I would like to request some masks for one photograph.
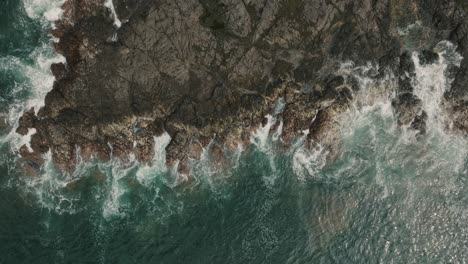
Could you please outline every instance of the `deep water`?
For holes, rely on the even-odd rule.
[[[252,147],[248,150],[230,154],[231,164],[228,169],[221,169],[211,162],[209,148],[202,160],[193,164],[194,181],[180,185],[172,170],[164,167],[164,147],[168,140],[166,135],[155,139],[156,149],[154,165],[150,167],[136,163],[122,165],[119,161],[82,163],[73,175],[64,175],[56,171],[50,161],[50,153],[39,177],[25,176],[18,167],[15,151],[28,140],[12,133],[22,112],[32,107],[40,107],[53,82],[49,69],[51,62],[64,60],[54,54],[48,32],[60,1],[50,0],[1,0],[0,8],[0,263],[465,263],[468,259],[468,143],[466,137],[446,132],[447,121],[440,101],[450,82],[445,73],[447,65],[457,65],[461,59],[449,43],[439,43],[437,50],[441,56],[439,62],[426,66],[417,65],[417,75],[413,85],[428,115],[428,134],[420,135],[408,128],[398,128],[390,101],[394,95],[395,79],[391,74],[379,81],[374,78],[375,65],[357,66],[344,62],[341,74],[355,76],[359,81],[361,91],[356,96],[354,107],[337,120],[341,125],[337,159],[326,161],[327,150],[321,147],[311,150],[303,149],[300,138],[287,152],[278,150],[279,131],[269,134],[269,127],[282,119],[273,112],[269,123],[252,135]]]

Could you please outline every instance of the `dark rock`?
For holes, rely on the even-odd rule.
[[[19,150],[20,155],[22,156],[22,160],[20,162],[22,163],[22,167],[24,171],[27,175],[35,175],[39,172],[41,167],[44,163],[44,161],[40,156],[30,152],[27,147],[27,146],[23,145]]]
[[[468,131],[468,102],[464,102],[466,103],[461,103],[457,105],[452,106],[450,110],[450,116],[453,121],[454,126],[461,131],[465,132]]]
[[[413,121],[412,121],[410,126],[411,128],[419,131],[419,134],[425,134],[426,132],[426,122],[428,117],[425,111],[422,111],[420,114],[416,115],[416,116]]]
[[[411,93],[404,93],[399,95],[392,101],[392,105],[396,112],[398,120],[398,125],[403,126],[410,125],[415,118],[422,110],[422,105],[421,100]]]
[[[67,76],[67,70],[65,64],[61,63],[55,63],[51,65],[51,70],[56,80],[59,81]]]
[[[422,50],[418,55],[420,64],[423,65],[432,64],[436,62],[439,58],[439,55],[436,53],[432,51],[426,50]]]
[[[196,150],[191,151],[192,142],[200,141],[203,147],[215,137],[217,142],[233,147],[238,143],[248,143],[249,133],[260,124],[264,116],[272,111],[281,96],[285,101],[285,108],[281,115],[284,122],[283,135],[287,142],[301,134],[303,130],[311,128],[310,139],[324,142],[329,146],[337,143],[335,117],[347,109],[354,93],[360,88],[353,79],[335,74],[341,62],[350,60],[359,65],[379,62],[382,70],[371,75],[380,79],[386,69],[393,70],[399,79],[399,95],[394,104],[401,124],[409,124],[414,120],[414,126],[419,128],[423,118],[415,119],[420,111],[420,103],[412,94],[411,80],[414,75],[414,65],[411,57],[412,51],[429,50],[441,40],[450,39],[458,45],[461,54],[468,58],[466,11],[453,0],[415,0],[401,1],[379,0],[327,0],[307,1],[303,0],[239,1],[222,0],[150,1],[113,0],[117,15],[123,24],[117,29],[112,14],[104,5],[104,0],[68,0],[63,4],[64,15],[51,33],[61,41],[54,44],[56,51],[66,57],[66,65],[54,64],[51,69],[57,80],[37,118],[29,110],[22,119],[17,133],[25,134],[30,127],[38,129],[32,147],[36,156],[50,148],[54,159],[60,168],[71,169],[76,159],[76,149],[81,148],[88,158],[94,154],[106,160],[112,155],[125,159],[133,151],[140,160],[150,161],[152,153],[152,137],[166,130],[173,139],[167,148],[168,162],[187,161],[190,155],[196,156]],[[455,81],[447,100],[460,102],[466,94],[466,59],[459,71],[454,70]],[[417,18],[423,22],[417,41],[411,42],[397,32],[414,23]],[[429,63],[435,60],[435,54],[424,51],[419,60]],[[135,130],[135,123],[139,123],[140,130]]]
[[[36,116],[33,108],[32,107],[29,111],[25,112],[21,118],[19,120],[19,124],[17,129],[16,132],[21,135],[25,135],[28,134],[29,129],[34,128],[37,121],[37,117]]]
[[[399,78],[399,92],[402,93],[411,93],[413,92],[412,81],[415,76],[415,67],[414,62],[413,62],[411,53],[408,52],[404,52],[400,57]]]

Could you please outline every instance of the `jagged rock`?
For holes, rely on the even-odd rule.
[[[462,131],[468,131],[468,101],[463,104],[452,106],[451,119],[456,128],[460,129]]]
[[[404,52],[400,57],[399,76],[399,83],[398,92],[401,93],[411,93],[413,92],[412,81],[415,76],[415,67],[414,63],[412,59],[412,55],[408,52]]]
[[[398,123],[401,126],[406,126],[411,124],[415,118],[422,110],[422,104],[421,100],[411,93],[402,93],[392,101],[392,105],[396,112],[397,113]]]
[[[425,134],[426,132],[426,122],[428,117],[425,111],[422,111],[421,113],[417,115],[411,123],[410,127],[415,130],[419,131],[420,134]]]
[[[56,51],[66,57],[66,67],[60,64],[54,65],[52,70],[57,80],[45,100],[45,107],[39,111],[37,119],[26,113],[18,132],[23,134],[30,127],[37,128],[37,135],[32,143],[33,154],[39,156],[50,148],[55,161],[61,168],[72,169],[79,148],[86,157],[94,155],[106,160],[112,156],[124,159],[134,152],[139,160],[149,161],[153,152],[152,138],[166,130],[173,139],[166,149],[169,164],[179,162],[185,168],[190,157],[199,157],[200,147],[192,147],[196,141],[204,147],[213,140],[233,148],[239,143],[248,144],[250,131],[257,127],[265,115],[272,112],[279,98],[285,99],[284,111],[279,114],[284,122],[283,135],[286,143],[307,129],[313,131],[308,138],[332,145],[336,143],[334,117],[346,110],[357,86],[342,76],[335,76],[337,62],[352,60],[359,66],[369,62],[380,62],[380,68],[396,70],[400,84],[399,96],[395,104],[401,123],[410,124],[417,114],[418,102],[411,97],[411,80],[414,70],[410,50],[430,50],[438,42],[445,39],[454,41],[463,55],[468,56],[466,10],[453,0],[321,0],[313,1],[299,0],[245,1],[225,0],[172,0],[150,1],[113,0],[117,17],[123,23],[117,28],[114,15],[104,4],[103,0],[68,0],[63,5],[64,15],[51,33],[61,40],[54,44]],[[448,101],[465,100],[468,67],[465,59],[456,76]],[[397,33],[417,20],[422,24],[419,39],[408,46],[408,38]],[[423,58],[429,62],[435,58],[428,53]]]
[[[29,129],[31,128],[35,128],[36,122],[37,122],[37,118],[36,116],[33,108],[32,107],[29,111],[25,112],[21,118],[19,120],[19,124],[17,129],[16,132],[17,133],[24,136],[24,135],[28,134]]]
[[[436,62],[439,58],[439,54],[432,51],[426,50],[422,50],[418,55],[419,59],[419,63],[422,65],[432,64]]]
[[[61,80],[67,76],[67,72],[66,65],[62,63],[55,63],[51,65],[51,70],[57,82]]]

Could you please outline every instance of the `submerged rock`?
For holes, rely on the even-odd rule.
[[[358,87],[340,76],[335,76],[337,62],[352,61],[357,65],[378,61],[380,68],[396,71],[400,81],[400,94],[394,103],[401,124],[414,123],[416,128],[421,127],[422,117],[414,121],[414,116],[420,116],[418,100],[411,98],[411,80],[414,69],[409,51],[421,49],[421,61],[432,64],[437,55],[427,51],[439,41],[448,39],[457,44],[462,55],[468,55],[466,10],[454,0],[433,1],[407,0],[402,6],[401,1],[385,0],[329,0],[307,1],[303,0],[241,1],[222,0],[152,1],[113,0],[114,10],[109,10],[102,0],[67,0],[63,6],[64,15],[51,33],[61,40],[54,44],[57,52],[65,56],[67,64],[55,64],[51,67],[57,82],[45,100],[45,106],[36,117],[29,112],[23,117],[18,132],[22,134],[33,126],[37,132],[31,145],[37,158],[49,149],[59,167],[68,170],[73,168],[78,148],[82,149],[85,157],[97,156],[102,159],[108,159],[112,156],[126,159],[134,152],[139,160],[150,161],[153,154],[153,137],[165,131],[173,138],[167,148],[168,164],[179,164],[185,171],[189,158],[199,158],[201,149],[213,140],[232,149],[238,144],[248,144],[251,131],[258,126],[265,115],[273,112],[278,98],[284,98],[284,110],[279,114],[284,122],[282,137],[287,145],[304,130],[310,129],[309,139],[331,147],[338,141],[334,117],[349,108],[349,103]],[[406,38],[397,32],[417,22],[425,26],[425,42],[408,48]],[[456,75],[451,100],[458,100],[468,93],[460,87],[467,84],[466,59]],[[465,112],[457,112],[460,119],[466,119]],[[117,28],[115,18],[122,22]],[[399,70],[395,61],[400,59]],[[201,146],[192,147],[195,141]]]

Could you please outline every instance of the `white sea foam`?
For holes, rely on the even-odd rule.
[[[380,68],[376,65],[368,64],[361,66],[357,66],[352,62],[344,62],[336,74],[344,77],[346,82],[351,78],[356,79],[359,91],[350,91],[354,94],[350,109],[335,117],[338,123],[338,131],[340,139],[347,138],[353,138],[359,131],[355,128],[373,123],[370,117],[373,113],[377,112],[387,117],[393,117],[393,109],[390,102],[394,98],[397,81],[390,73],[381,79],[375,78]],[[292,168],[299,181],[305,181],[313,179],[317,180],[322,178],[321,172],[327,163],[327,157],[330,153],[329,150],[318,142],[314,142],[310,148],[303,145],[310,131],[306,130],[303,136],[292,146]],[[337,148],[341,142],[335,142]]]
[[[283,122],[282,120],[278,121],[280,122],[275,132],[273,133],[272,138],[273,141],[278,141],[280,138],[282,134],[283,130]]]
[[[365,142],[370,150],[381,154],[382,161],[375,161],[377,170],[376,179],[379,185],[387,187],[387,178],[383,171],[386,166],[404,164],[409,161],[397,160],[405,147],[415,142],[413,136],[408,140],[395,139],[395,145],[387,145],[378,142],[383,129],[388,128],[386,136],[397,135],[396,123],[391,104],[396,86],[396,78],[389,76],[383,80],[375,80],[374,73],[378,71],[378,67],[370,64],[358,67],[349,62],[344,63],[338,74],[353,76],[359,81],[360,91],[354,94],[355,100],[354,108],[344,114],[348,122],[340,121],[350,130],[342,130],[345,140],[358,140],[356,130],[362,128],[370,129]],[[166,133],[154,139],[154,158],[151,166],[138,164],[123,164],[115,159],[99,165],[101,171],[106,172],[107,189],[98,198],[103,197],[102,215],[106,219],[123,215],[125,195],[130,191],[126,179],[132,170],[136,170],[136,178],[140,184],[146,187],[150,186],[155,176],[168,170],[165,164],[165,149],[170,140],[170,136]],[[63,57],[55,57],[48,44],[31,55],[35,62],[32,66],[13,58],[8,63],[17,66],[31,85],[27,87],[18,86],[19,90],[30,89],[31,96],[24,102],[18,102],[10,113],[10,123],[15,125],[23,112],[33,107],[36,112],[43,106],[46,93],[51,89],[54,79],[50,72],[50,65],[54,62],[64,62]],[[444,74],[448,63],[459,64],[461,58],[454,55],[454,47],[445,43],[438,46],[441,59],[434,65],[421,66],[416,55],[412,56],[416,64],[415,94],[423,101],[424,108],[430,115],[431,120],[436,120],[441,111],[440,103],[444,92],[448,89],[448,81]],[[39,203],[45,208],[59,212],[75,212],[74,205],[79,197],[65,195],[64,189],[87,170],[85,166],[71,177],[56,172],[53,166],[50,152],[46,154],[42,177],[28,178],[28,188],[37,195]],[[274,173],[264,177],[267,184],[273,185],[276,178],[275,155],[272,148],[272,142],[280,140],[283,124],[278,115],[284,110],[284,98],[278,102],[273,115],[266,115],[267,123],[252,133],[250,140],[260,151],[269,154],[269,162]],[[302,144],[310,131],[304,131],[304,136],[298,142],[292,155],[292,168],[301,181],[318,176],[326,163],[327,150],[320,145],[308,150]],[[420,152],[434,161],[439,153],[446,155],[436,165],[443,164],[442,168],[458,170],[458,166],[464,162],[466,151],[456,151],[458,146],[467,146],[462,140],[445,139],[450,147],[439,146],[439,150],[431,152],[425,148]],[[41,20],[52,21],[60,17],[60,10],[56,8],[64,1],[40,0],[25,0],[25,7],[30,17]],[[352,172],[358,175],[363,166],[362,160],[351,159],[348,166],[337,172],[336,177],[344,177]],[[118,28],[122,25],[115,11],[112,0],[107,0],[106,5],[111,11],[114,18],[114,25]],[[382,129],[371,120],[376,115],[382,118],[384,123],[389,119],[393,126],[386,126]],[[15,145],[16,149],[29,142],[29,138],[36,131],[30,130],[27,136],[19,139]],[[208,168],[209,154],[209,146],[204,150],[200,164]],[[427,171],[437,173],[438,168],[433,164],[425,163]],[[237,165],[243,149],[240,145],[235,157]],[[375,148],[378,144],[386,145],[384,151]],[[454,159],[457,164],[452,168],[448,166]],[[391,190],[386,189],[383,198],[388,196]],[[274,125],[278,125],[277,130],[271,133]]]
[[[56,54],[52,52],[49,42],[46,45],[35,51],[31,54],[31,58],[35,58],[35,63],[33,66],[29,66],[25,68],[25,74],[29,79],[31,83],[31,95],[30,99],[26,102],[26,109],[34,108],[36,114],[44,105],[44,100],[46,95],[52,88],[55,78],[52,74],[50,68],[52,64],[57,63],[66,63],[65,58],[61,55]]]
[[[11,56],[0,58],[0,68],[4,71],[8,71],[14,76],[16,83],[10,95],[15,100],[10,106],[7,120],[11,129],[9,133],[0,139],[1,143],[8,143],[13,152],[17,152],[22,146],[26,146],[31,152],[30,140],[32,135],[36,134],[36,128],[29,129],[27,135],[21,136],[15,132],[18,126],[19,119],[25,111],[32,109],[37,113],[44,104],[44,99],[46,95],[52,88],[54,82],[54,78],[51,72],[50,67],[52,63],[65,62],[64,57],[55,53],[50,42],[44,42],[31,53],[28,58],[24,59]],[[74,179],[69,175],[57,173],[53,165],[51,152],[50,151],[43,156],[45,162],[40,169],[40,177],[22,177],[20,182],[24,182],[25,192],[34,195],[36,201],[41,207],[61,213],[70,213],[75,211],[74,204],[79,197],[75,196],[69,196],[61,191]],[[52,22],[60,18],[62,11],[60,7],[64,1],[62,0],[23,0],[24,7],[29,17],[40,22],[44,31],[49,30],[53,23]]]
[[[117,42],[118,41],[118,37],[117,33],[114,33],[111,39],[112,42]]]
[[[430,184],[444,184],[443,188],[450,190],[456,189],[456,176],[464,169],[468,146],[466,138],[446,132],[446,122],[448,122],[443,105],[444,95],[450,87],[452,80],[447,73],[447,69],[452,66],[459,67],[462,57],[456,53],[456,47],[450,43],[445,41],[437,44],[434,50],[440,55],[438,60],[432,64],[420,65],[419,53],[413,53],[412,58],[415,65],[415,76],[412,82],[414,93],[422,102],[422,107],[429,117],[426,123],[427,134],[423,138],[417,137],[417,131],[406,127],[398,129],[396,117],[393,113],[391,103],[394,94],[389,92],[387,96],[374,97],[373,103],[358,107],[346,117],[349,122],[344,122],[343,126],[347,132],[342,135],[346,145],[345,150],[358,148],[354,152],[371,152],[367,155],[373,158],[366,160],[355,160],[347,174],[359,175],[359,170],[353,169],[362,166],[369,167],[375,161],[376,173],[376,182],[383,187],[383,199],[392,193],[388,183],[394,184],[395,179],[389,178],[388,172],[402,170],[410,172],[407,176],[413,179],[409,184],[416,190]],[[396,90],[397,84],[393,77],[385,83],[387,90]],[[361,87],[370,84],[370,88],[374,89],[380,83],[360,82]],[[436,179],[441,175],[447,175],[441,180]],[[420,181],[418,177],[422,177],[427,180]]]
[[[73,179],[68,175],[57,173],[53,161],[51,152],[49,150],[43,157],[45,162],[41,170],[41,175],[38,177],[25,177],[21,179],[25,182],[25,190],[34,196],[36,201],[41,207],[59,214],[67,213],[69,214],[77,212],[76,203],[79,199],[79,195],[69,195],[63,191],[69,184],[73,182]]]
[[[64,57],[53,54],[47,43],[36,49],[29,57],[35,62],[31,64],[16,58],[7,58],[0,61],[0,67],[6,67],[15,72],[19,78],[25,81],[16,85],[13,93],[20,97],[20,94],[27,93],[27,98],[18,100],[10,108],[8,116],[8,121],[12,128],[11,132],[1,141],[5,142],[9,142],[14,152],[23,146],[31,135],[23,137],[15,132],[19,119],[25,111],[32,109],[37,113],[44,105],[44,100],[46,95],[52,88],[55,79],[50,70],[50,66],[54,63],[65,62]]]
[[[15,87],[13,92],[14,98],[19,98],[10,108],[8,116],[8,122],[12,128],[10,133],[0,140],[3,142],[9,142],[13,151],[17,151],[21,146],[25,145],[29,146],[30,133],[24,137],[14,132],[18,126],[18,122],[23,113],[33,108],[36,114],[44,105],[44,100],[46,95],[52,88],[55,79],[51,72],[50,67],[53,63],[65,62],[65,58],[55,53],[50,42],[46,42],[34,50],[29,56],[29,60],[24,60],[13,57],[0,58],[0,67],[14,72],[16,77],[21,80]],[[53,22],[61,16],[62,11],[60,7],[64,1],[62,0],[22,0],[28,16],[41,22],[45,30],[52,26]],[[24,93],[28,94],[26,99],[22,98]]]
[[[327,150],[321,145],[317,144],[317,147],[311,149],[307,149],[303,146],[299,147],[294,153],[292,157],[292,167],[295,174],[300,181],[305,181],[312,178],[317,177],[320,170],[325,166],[326,162]]]
[[[212,148],[216,141],[211,140],[209,144],[203,148],[201,155],[199,160],[190,160],[192,178],[193,176],[195,181],[194,185],[198,185],[201,181],[206,182],[213,190],[215,187],[218,179],[216,178],[220,175],[215,175],[220,172],[220,168],[217,168],[214,163],[211,153]]]
[[[167,171],[166,160],[166,148],[170,142],[172,137],[166,132],[158,137],[154,137],[154,155],[150,165],[141,165],[138,169],[137,174],[136,172],[136,177],[141,184],[148,186],[154,179],[154,177],[158,175]]]
[[[33,108],[36,113],[44,106],[44,98],[51,89],[55,80],[50,70],[51,63],[65,63],[65,58],[55,53],[50,43],[44,43],[29,56],[34,64],[14,58],[0,59],[0,67],[8,67],[17,73],[25,81],[16,86],[14,93],[27,93],[27,98],[18,100],[11,108],[9,114],[9,122],[12,127],[11,131],[2,141],[9,142],[15,152],[23,145],[29,146],[30,138],[36,130],[30,129],[28,134],[23,137],[15,133],[19,119],[25,111]],[[80,197],[71,195],[67,191],[68,185],[84,176],[93,162],[85,162],[78,160],[77,169],[70,175],[56,171],[52,159],[52,155],[50,151],[44,156],[45,163],[41,169],[41,177],[25,178],[27,191],[35,195],[41,207],[61,213],[65,212],[70,213],[75,212],[74,201]],[[131,164],[124,164],[113,158],[108,162],[99,164],[99,170],[105,172],[108,192],[102,195],[105,200],[103,204],[103,217],[108,218],[121,215],[121,199],[128,189],[123,181],[124,177],[139,164],[135,161]],[[65,0],[23,0],[24,7],[29,17],[40,22],[45,31],[54,26],[53,22],[61,18],[63,11],[61,7]],[[108,0],[106,5],[111,11],[114,18],[115,27],[120,27],[121,23],[116,14],[112,1]],[[161,167],[161,161],[155,160],[155,166]],[[77,159],[80,159],[80,150],[77,148]],[[155,152],[158,152],[160,148],[156,147]],[[160,158],[161,153],[154,156]],[[51,37],[51,41],[56,41]]]
[[[439,55],[439,59],[434,64],[421,65],[419,58],[418,53],[414,52],[412,58],[415,65],[415,77],[412,82],[414,89],[414,93],[422,102],[423,108],[428,116],[428,125],[430,125],[434,128],[437,127],[440,131],[444,130],[443,124],[445,120],[445,114],[441,107],[445,92],[450,89],[450,86],[453,80],[449,79],[446,72],[447,68],[452,65],[458,67],[459,67],[463,57],[456,52],[456,46],[449,42],[443,41],[438,44],[435,48]]]
[[[284,98],[280,98],[275,107],[274,116],[270,115],[265,116],[268,122],[264,125],[261,125],[251,134],[250,139],[251,144],[256,146],[257,150],[267,155],[268,160],[271,171],[263,176],[264,183],[269,187],[273,187],[275,183],[279,176],[276,164],[276,159],[277,155],[276,151],[274,147],[276,142],[280,141],[283,130],[283,121],[278,116],[283,110],[285,106]],[[271,131],[276,124],[277,126],[276,131]]]
[[[61,18],[63,11],[61,7],[65,1],[63,0],[23,0],[24,7],[29,17],[33,19],[45,21],[52,22],[56,21]]]
[[[397,28],[397,33],[401,36],[406,36],[410,35],[412,31],[421,27],[422,27],[422,23],[421,21],[417,21],[414,23],[409,25],[405,28]]]
[[[286,102],[284,98],[282,97],[281,96],[278,100],[278,101],[275,107],[275,111],[274,114],[277,115],[283,112],[285,108],[286,104]]]
[[[106,200],[104,202],[102,211],[104,219],[111,219],[109,218],[124,216],[121,208],[121,202],[122,196],[126,193],[128,189],[126,185],[123,181],[123,179],[133,167],[124,168],[120,162],[116,160],[110,164],[110,172],[107,178],[108,184],[108,192]]]
[[[253,131],[250,137],[250,142],[256,146],[261,152],[273,154],[272,151],[272,142],[280,140],[283,131],[283,120],[278,116],[283,112],[286,105],[286,100],[282,97],[280,97],[277,102],[274,109],[273,113],[265,116],[268,122],[264,125],[260,125],[255,131]],[[276,132],[275,130],[272,135],[271,130],[277,124]]]
[[[274,117],[270,115],[268,115],[264,117],[267,119],[267,123],[263,126],[261,126],[257,129],[255,131],[251,136],[250,139],[251,143],[257,146],[259,150],[265,151],[267,150],[269,142],[268,142],[270,130],[275,123],[276,121]]]
[[[35,128],[29,129],[28,130],[28,134],[21,138],[23,139],[22,140],[24,141],[23,145],[25,144],[30,152],[32,152],[33,151],[30,144],[31,139],[32,135],[36,134],[36,132],[37,132]]]
[[[281,120],[277,130],[271,135],[270,133],[274,125],[276,125],[278,121],[277,116],[268,115],[264,117],[267,119],[267,123],[265,125],[261,126],[252,133],[250,139],[251,144],[255,145],[259,151],[268,155],[269,163],[272,172],[268,174],[263,177],[264,181],[267,186],[273,186],[275,182],[278,177],[277,170],[275,163],[276,154],[273,148],[273,142],[278,140],[281,136],[283,124]]]
[[[446,128],[444,121],[445,115],[442,105],[444,94],[450,87],[452,80],[448,78],[447,70],[450,65],[459,66],[462,58],[456,51],[456,47],[448,42],[440,42],[434,50],[440,54],[439,60],[432,64],[420,65],[418,53],[413,53],[412,57],[415,64],[415,76],[412,82],[414,89],[414,94],[422,101],[423,109],[428,115],[427,128],[428,132],[426,149],[429,153],[420,154],[422,158],[403,160],[399,159],[411,154],[406,152],[408,148],[417,148],[421,143],[416,138],[418,132],[408,127],[398,128],[397,121],[391,102],[395,97],[398,86],[398,79],[391,72],[383,78],[377,78],[378,67],[370,64],[363,66],[356,66],[351,62],[343,63],[338,73],[346,78],[352,77],[358,82],[359,90],[353,93],[353,107],[336,118],[339,122],[341,137],[345,145],[343,151],[355,148],[363,148],[367,151],[374,151],[379,158],[375,159],[377,171],[376,181],[384,187],[385,193],[383,197],[389,196],[382,170],[390,165],[384,162],[395,164],[404,164],[411,161],[416,162],[422,162],[426,159],[434,159],[435,155],[433,148],[438,148],[443,145],[451,150],[440,150],[441,155],[457,156],[451,159],[461,170],[464,163],[464,156],[466,152],[460,150],[466,147],[466,141],[462,138],[443,132]],[[325,150],[320,145],[317,149],[307,150],[300,147],[293,154],[293,168],[297,176],[302,180],[308,177],[313,177],[317,176],[325,164],[324,155]],[[349,166],[345,166],[343,174],[349,174],[352,170],[354,175],[359,175],[361,166],[370,166],[359,160],[350,161]],[[377,148],[384,145],[385,149]],[[426,171],[428,175],[434,172]],[[442,145],[434,144],[439,141]],[[440,161],[436,167],[440,168]]]
[[[234,153],[233,158],[234,156],[234,161],[233,168],[237,168],[240,164],[240,160],[244,151],[244,147],[240,142],[237,146],[236,152]]]
[[[111,12],[114,20],[114,25],[117,29],[121,27],[122,23],[119,19],[114,7],[113,0],[106,0],[105,5]]]

